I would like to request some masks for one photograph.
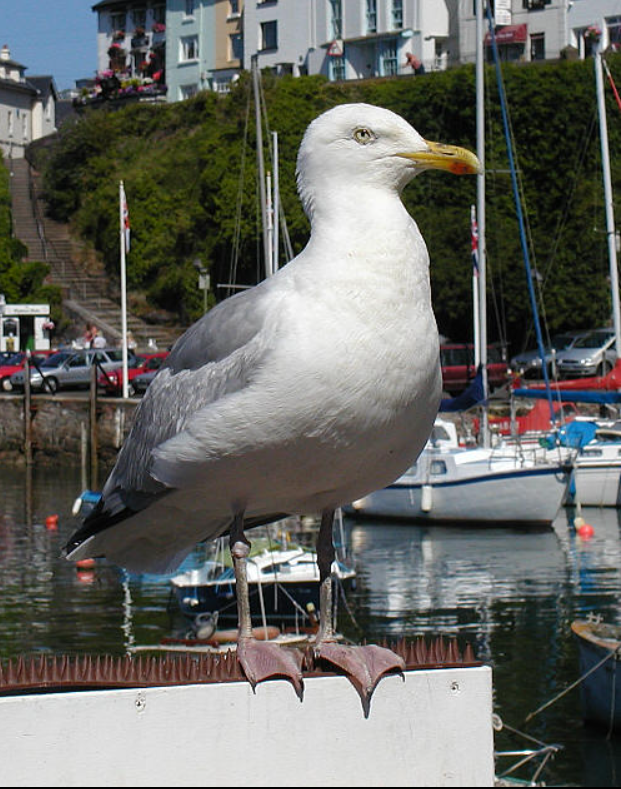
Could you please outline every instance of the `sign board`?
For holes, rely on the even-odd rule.
[[[6,304],[2,313],[6,316],[15,315],[49,315],[50,311],[49,304]]]
[[[494,10],[494,17],[496,26],[508,25],[512,23],[511,0],[496,0]]]
[[[328,56],[335,57],[341,57],[344,52],[344,45],[342,39],[335,39],[330,45],[327,52]]]

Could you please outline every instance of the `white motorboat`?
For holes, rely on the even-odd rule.
[[[563,501],[569,481],[570,467],[560,462],[550,462],[518,453],[512,448],[501,445],[491,448],[458,446],[455,424],[437,418],[431,438],[415,464],[391,485],[354,502],[344,510],[351,514],[364,516],[398,518],[419,522],[482,525],[497,525],[550,526]]]
[[[306,618],[309,605],[319,611],[319,575],[316,552],[299,546],[283,548],[273,546],[251,555],[248,561],[247,572],[250,591],[251,613],[255,616],[265,616],[268,622],[293,621]],[[225,553],[222,549],[221,558],[205,562],[199,567],[176,575],[170,580],[183,614],[193,617],[204,612],[218,613],[220,620],[237,618],[235,574],[231,565],[223,560]],[[356,572],[337,559],[332,565],[332,574],[335,583],[344,583],[354,578]]]

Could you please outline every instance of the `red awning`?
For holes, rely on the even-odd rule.
[[[498,45],[505,45],[509,44],[526,43],[528,34],[527,23],[515,25],[509,25],[499,28],[495,32],[495,37]],[[484,41],[485,45],[491,45],[491,37],[489,31],[485,37]]]

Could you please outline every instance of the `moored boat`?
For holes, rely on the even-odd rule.
[[[621,730],[621,626],[601,622],[594,620],[575,620],[571,625],[571,629],[578,642],[580,675],[582,680],[580,686],[582,708],[584,720],[615,730]]]
[[[459,447],[455,425],[437,419],[431,438],[415,464],[393,483],[384,489],[372,493],[344,508],[347,513],[363,516],[400,518],[417,522],[483,525],[500,525],[550,526],[562,503],[569,481],[569,467],[560,462],[545,462],[516,453],[515,448]]]

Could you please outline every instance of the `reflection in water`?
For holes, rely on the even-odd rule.
[[[493,666],[496,710],[506,723],[544,741],[565,746],[543,776],[547,782],[616,786],[621,750],[616,739],[608,743],[600,732],[583,728],[577,688],[524,726],[525,717],[578,679],[577,651],[569,630],[570,621],[595,611],[611,622],[620,623],[621,547],[618,509],[584,509],[581,516],[594,527],[594,538],[584,542],[577,537],[571,511],[562,511],[552,530],[534,531],[417,526],[389,523],[348,521],[349,552],[357,570],[357,584],[348,601],[362,634],[341,608],[340,624],[347,636],[372,638],[422,634],[454,635],[472,644],[478,657]],[[59,557],[61,546],[77,525],[70,508],[82,487],[80,469],[34,469],[30,483],[24,471],[0,467],[3,483],[0,504],[0,659],[34,652],[123,654],[130,644],[158,643],[161,638],[188,626],[171,605],[169,578],[154,576],[130,576],[104,560],[82,572]],[[496,739],[499,749],[523,748],[527,745],[503,732]],[[47,516],[58,513],[58,530],[45,528]]]

